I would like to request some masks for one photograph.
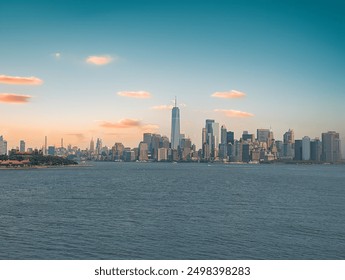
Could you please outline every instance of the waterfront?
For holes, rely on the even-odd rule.
[[[5,170],[0,173],[0,238],[2,246],[0,253],[0,259],[344,259],[345,255],[345,187],[345,165],[242,165],[149,163],[113,163],[97,162],[93,166],[81,168]]]

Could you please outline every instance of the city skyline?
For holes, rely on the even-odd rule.
[[[342,109],[345,99],[344,90],[345,40],[341,34],[345,31],[344,4],[336,1],[327,2],[317,1],[311,6],[307,1],[285,2],[256,1],[237,4],[226,1],[207,1],[203,3],[171,1],[160,3],[156,1],[98,2],[85,1],[81,6],[65,1],[16,1],[16,3],[0,3],[0,32],[2,39],[0,57],[0,134],[9,142],[9,148],[19,146],[20,140],[24,140],[27,147],[42,147],[46,135],[50,144],[58,146],[62,137],[66,146],[70,144],[86,148],[90,139],[99,137],[110,146],[117,142],[133,147],[139,143],[144,131],[170,136],[172,98],[178,95],[181,115],[180,132],[190,137],[197,147],[202,147],[201,132],[205,119],[213,119],[239,136],[245,130],[255,134],[257,128],[272,128],[276,139],[282,139],[285,132],[290,128],[294,129],[296,139],[321,137],[322,132],[336,131],[340,134],[344,151],[345,113]]]

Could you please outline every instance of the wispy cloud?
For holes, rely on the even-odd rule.
[[[0,102],[3,103],[28,103],[31,97],[30,95],[23,95],[8,93],[0,93]]]
[[[90,56],[86,58],[86,62],[90,64],[99,65],[105,65],[110,63],[114,59],[110,56],[107,55],[103,56]]]
[[[82,141],[86,140],[86,136],[82,133],[69,133],[65,135],[69,136],[73,136],[77,138],[79,140],[77,141]]]
[[[102,121],[100,125],[100,126],[104,128],[115,129],[128,129],[133,128],[138,129],[145,132],[147,131],[151,131],[153,132],[158,130],[160,126],[153,124],[146,124],[137,119],[123,119],[117,122]]]
[[[226,116],[231,117],[242,118],[253,117],[254,115],[254,114],[246,112],[235,110],[216,109],[213,111],[217,112],[221,112],[225,114]]]
[[[230,99],[238,98],[242,98],[246,96],[246,94],[242,92],[234,90],[230,90],[232,91],[220,92],[216,92],[211,95],[212,97],[221,98],[227,98],[225,99],[232,98]]]
[[[152,106],[151,109],[156,110],[171,110],[173,107],[173,105],[155,105],[157,106]]]
[[[133,98],[144,99],[151,98],[151,94],[149,92],[143,91],[121,91],[117,93],[120,96]]]
[[[44,82],[40,79],[35,77],[22,77],[14,76],[0,75],[0,83],[6,84],[23,85],[40,85]]]
[[[101,127],[108,128],[121,128],[119,129],[126,128],[131,128],[140,127],[142,124],[139,120],[135,119],[123,119],[117,122],[113,122],[103,121],[100,125]]]

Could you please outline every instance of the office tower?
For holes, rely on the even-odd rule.
[[[221,129],[221,139],[220,144],[227,144],[227,130],[224,124],[223,126],[222,124]]]
[[[283,135],[283,142],[284,144],[291,143],[291,144],[294,143],[294,131],[290,129]]]
[[[218,155],[219,135],[219,123],[215,123],[215,121],[213,120],[207,119],[206,122],[205,126],[206,130],[206,143],[208,144],[210,152],[210,155],[211,159],[215,159]]]
[[[180,159],[184,161],[187,161],[191,159],[192,144],[190,138],[184,138],[179,142],[181,142],[180,149]]]
[[[162,136],[160,140],[159,148],[160,146],[160,148],[164,148],[169,149],[170,144],[169,142],[169,138],[166,136]]]
[[[167,161],[168,157],[168,149],[166,148],[159,148],[158,151],[157,161]]]
[[[160,148],[161,136],[162,135],[157,134],[153,134],[151,140],[151,149],[150,154],[151,152],[151,158],[157,160],[158,156],[158,149]]]
[[[95,151],[96,157],[96,159],[100,159],[99,155],[101,155],[102,151],[102,140],[98,138],[97,138]]]
[[[176,97],[175,99],[175,104],[173,108],[172,109],[172,115],[171,134],[171,148],[177,150],[179,145],[180,139],[180,113],[179,109],[176,104]]]
[[[45,142],[44,151],[44,155],[47,155],[48,153],[48,148],[47,144],[48,146],[47,141],[47,136],[45,136]]]
[[[230,144],[234,145],[234,132],[230,131],[228,131],[227,134],[227,144],[232,143]]]
[[[22,153],[26,152],[25,151],[25,141],[24,140],[20,140],[20,147],[19,151]]]
[[[257,129],[257,140],[260,142],[269,144],[268,143],[268,141],[270,137],[270,130],[268,129]]]
[[[142,142],[139,143],[138,151],[139,155],[139,161],[147,161],[148,159],[148,145],[147,143],[142,141]]]
[[[294,160],[298,160],[298,161],[302,160],[302,140],[295,140],[294,149],[295,147],[295,153]]]
[[[221,127],[221,143],[219,145],[219,158],[223,160],[227,159],[227,130],[225,126],[223,124]]]
[[[249,134],[248,131],[243,131],[242,138],[242,140],[247,141],[255,142],[254,141],[254,136],[253,134]]]
[[[61,138],[61,148],[65,147],[64,146],[63,142],[63,138]]]
[[[250,146],[248,142],[246,142],[242,144],[242,161],[245,162],[249,162],[250,160]]]
[[[334,131],[330,131],[326,133],[322,133],[322,159],[323,161],[331,163],[338,162],[341,160],[341,146],[339,134]]]
[[[283,152],[282,157],[286,159],[293,159],[294,157],[294,145],[295,141],[294,136],[294,131],[291,129],[289,129],[283,136]]]
[[[95,148],[93,137],[90,142],[90,152],[94,152]]]
[[[7,141],[3,139],[3,136],[0,136],[0,155],[7,155]]]
[[[121,143],[115,143],[113,147],[112,148],[112,160],[116,160],[117,161],[123,159],[123,153],[125,149],[124,145]]]
[[[310,160],[310,138],[307,136],[306,136],[302,138],[302,160]]]
[[[310,142],[310,150],[311,154],[310,155],[310,159],[313,161],[319,162],[321,160],[322,146],[321,141],[317,138]]]

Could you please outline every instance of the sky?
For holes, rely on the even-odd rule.
[[[345,77],[345,1],[169,1],[24,1],[0,1],[0,133],[8,142],[8,148],[19,146],[19,141],[24,139],[27,147],[42,147],[46,135],[49,145],[60,146],[60,139],[64,138],[64,143],[86,148],[92,138],[102,138],[105,145],[111,146],[116,142],[122,142],[125,146],[136,147],[145,132],[159,133],[170,138],[171,120],[171,106],[176,95],[181,117],[181,131],[200,148],[202,128],[206,119],[212,119],[234,132],[238,140],[244,130],[255,133],[257,128],[272,128],[276,140],[282,140],[284,134],[289,128],[294,129],[297,140],[306,135],[313,139],[330,130],[338,131],[345,145]]]

